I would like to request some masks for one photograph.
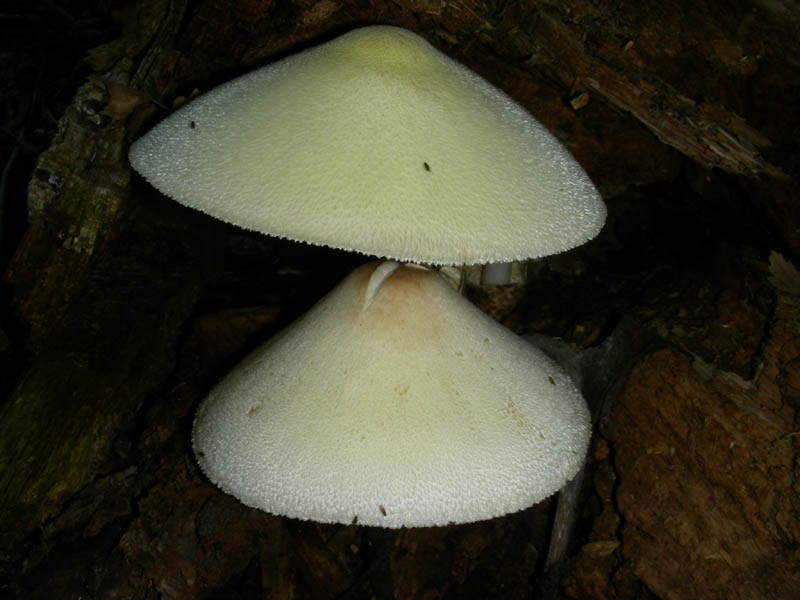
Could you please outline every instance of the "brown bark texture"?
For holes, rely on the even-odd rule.
[[[1,148],[0,211],[4,271],[0,301],[0,497],[0,595],[11,598],[531,598],[793,598],[800,587],[798,476],[800,374],[800,204],[798,198],[800,111],[793,109],[800,86],[800,8],[788,0],[725,2],[394,0],[135,0],[81,5],[80,15],[49,2],[29,13],[35,24],[63,23],[78,67],[67,73],[54,55],[39,57],[36,49],[61,51],[37,29],[0,58],[10,84],[0,90],[9,142]],[[593,411],[596,433],[580,489],[513,515],[470,525],[396,531],[297,522],[248,509],[207,482],[193,460],[190,438],[193,412],[211,385],[246,353],[309,307],[365,257],[277,240],[228,226],[173,204],[132,173],[126,154],[131,142],[187,98],[261,65],[365,24],[394,24],[416,32],[508,93],[556,135],[590,174],[609,206],[609,220],[597,239],[571,252],[526,263],[528,282],[496,291],[469,284],[466,295],[517,332],[558,337]],[[52,135],[22,173],[20,155],[32,147],[19,132],[45,131]],[[70,100],[40,100],[58,81]],[[113,33],[88,34],[96,22],[113,23]],[[552,546],[553,514],[566,538]],[[25,77],[27,64],[41,64],[40,77]]]
[[[598,442],[596,489],[605,502],[587,542],[581,549],[567,585],[571,597],[637,597],[636,588],[643,585],[659,598],[792,598],[800,587],[797,542],[800,535],[797,453],[791,441],[797,435],[798,375],[798,297],[781,294],[768,324],[754,375],[748,379],[673,349],[661,349],[643,358],[635,367],[613,411],[603,440]],[[728,327],[736,326],[742,312],[720,316]]]

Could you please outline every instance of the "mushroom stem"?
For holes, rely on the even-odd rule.
[[[448,284],[460,294],[464,295],[466,287],[467,273],[468,266],[460,265],[448,265],[440,267],[439,273]]]
[[[511,283],[512,271],[513,262],[502,262],[500,263],[492,263],[484,265],[482,269],[481,280],[481,285],[507,285]]]
[[[364,297],[363,310],[367,310],[372,304],[375,297],[384,283],[402,264],[394,261],[385,261],[377,267],[370,278],[366,288]]]

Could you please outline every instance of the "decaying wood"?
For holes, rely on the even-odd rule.
[[[15,286],[16,310],[31,328],[30,344],[35,344],[59,322],[73,297],[84,284],[95,250],[114,234],[114,229],[123,218],[128,207],[130,168],[125,157],[129,142],[126,118],[135,107],[145,102],[147,97],[129,88],[135,66],[132,58],[155,39],[154,45],[160,49],[175,33],[182,15],[181,2],[153,2],[154,6],[164,5],[164,19],[142,21],[139,11],[129,16],[132,21],[124,36],[104,51],[96,50],[90,62],[103,70],[80,87],[59,123],[58,132],[49,149],[40,156],[29,185],[27,203],[31,225],[4,278]],[[152,29],[160,25],[158,34]]]
[[[197,251],[171,246],[169,238],[141,239],[135,234],[122,236],[115,246],[96,259],[79,301],[68,306],[59,326],[50,331],[46,345],[31,363],[0,412],[0,529],[4,536],[16,537],[34,524],[42,523],[56,514],[63,503],[90,481],[110,449],[113,438],[121,425],[130,421],[151,390],[154,382],[168,373],[172,363],[170,353],[177,331],[194,301],[202,265],[181,269],[167,257],[181,261]]]
[[[714,597],[790,599],[800,587],[796,549],[800,536],[800,486],[796,477],[798,446],[793,437],[798,428],[797,407],[800,400],[800,302],[796,296],[780,292],[764,344],[757,356],[758,369],[750,380],[667,349],[647,356],[637,365],[611,417],[606,436],[614,456],[604,453],[600,458],[609,465],[596,470],[607,475],[597,480],[598,494],[606,500],[591,537],[582,550],[568,585],[571,597],[634,598],[637,585],[644,585],[660,598]],[[617,483],[607,483],[610,473]]]
[[[539,7],[532,4],[520,3],[521,24],[515,28],[513,40],[517,52],[529,54],[529,62],[556,78],[571,94],[573,109],[580,110],[590,101],[589,96],[596,95],[612,105],[630,113],[661,140],[707,168],[715,168],[752,177],[762,175],[785,178],[783,171],[763,158],[760,153],[770,146],[770,140],[740,117],[716,101],[697,102],[665,81],[654,71],[625,53],[634,54],[635,38],[619,39],[620,32],[612,25],[601,35],[618,39],[616,49],[601,48],[603,54],[593,55],[580,36],[586,35],[575,15],[603,17],[587,2],[570,2],[549,7]],[[696,36],[703,36],[702,30],[693,32]],[[746,56],[741,60],[754,60]]]
[[[726,110],[718,104],[698,104],[661,81],[648,81],[640,74],[641,79],[637,84],[595,61],[590,61],[586,66],[586,73],[592,73],[580,77],[580,83],[598,94],[617,107],[629,111],[661,140],[707,168],[715,168],[752,177],[763,175],[772,177],[787,178],[786,174],[763,158],[760,153],[771,144],[769,140],[748,124],[739,116]]]
[[[605,63],[602,59],[588,55],[571,30],[563,23],[541,12],[539,21],[542,25],[535,30],[535,47],[546,47],[562,59],[567,59],[557,72],[563,84],[570,85],[574,90],[588,89],[616,107],[629,112],[661,140],[707,168],[720,168],[729,172],[750,176],[766,175],[774,177],[785,177],[781,170],[765,160],[759,153],[770,145],[770,141],[738,116],[716,103],[698,103],[671,86],[654,74],[628,64],[623,67]],[[558,52],[567,48],[572,52]]]
[[[40,349],[0,413],[0,533],[13,539],[53,515],[62,503],[89,481],[108,449],[113,433],[141,404],[152,383],[151,377],[169,363],[164,353],[179,322],[156,318],[146,325],[147,315],[169,315],[170,300],[165,300],[162,280],[141,294],[138,288],[144,284],[135,269],[151,269],[152,254],[144,248],[142,264],[122,260],[108,241],[116,235],[129,209],[130,168],[125,159],[128,143],[125,117],[142,101],[136,95],[127,103],[118,98],[130,79],[133,63],[126,53],[134,53],[148,42],[148,28],[137,28],[104,73],[81,86],[61,120],[52,146],[40,157],[29,186],[28,203],[31,225],[4,278],[14,285],[17,314],[30,326],[29,346]],[[182,313],[191,286],[181,289],[180,283],[173,289],[183,298],[171,306]],[[173,36],[180,18],[167,21],[174,28],[162,27],[162,35]],[[131,332],[125,326],[138,321],[143,328]],[[148,350],[155,352],[149,361],[141,355]],[[158,341],[147,340],[149,326]],[[137,364],[141,372],[130,371]]]
[[[736,5],[734,18],[712,3],[597,2],[357,0],[250,0],[234,3],[143,0],[126,8],[120,39],[88,53],[93,72],[78,88],[49,150],[41,156],[29,188],[30,225],[3,279],[18,320],[29,333],[9,335],[16,353],[28,352],[24,370],[0,410],[0,574],[11,597],[352,598],[395,597],[528,598],[544,562],[552,503],[487,523],[393,533],[360,527],[301,524],[253,511],[225,496],[204,479],[191,458],[190,429],[193,410],[216,376],[286,315],[309,305],[357,260],[334,252],[266,241],[178,209],[142,184],[132,190],[126,154],[130,139],[169,111],[177,99],[361,23],[391,23],[415,30],[507,91],[559,136],[609,197],[610,223],[597,241],[575,252],[530,264],[535,276],[505,321],[520,331],[545,331],[578,345],[599,346],[616,330],[632,340],[641,333],[618,326],[625,316],[667,348],[639,359],[616,408],[599,411],[604,425],[585,472],[594,496],[581,507],[593,519],[565,588],[572,597],[636,598],[640,590],[659,596],[790,597],[796,582],[797,506],[798,307],[791,283],[765,292],[767,273],[742,267],[743,257],[783,251],[783,278],[796,252],[797,192],[768,180],[797,175],[796,116],[788,111],[798,79],[797,9],[781,2]],[[705,172],[709,167],[758,181]]]

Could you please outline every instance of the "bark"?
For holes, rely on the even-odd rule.
[[[0,366],[14,365],[9,396],[0,407],[0,570],[10,597],[350,598],[383,597],[523,598],[533,593],[579,597],[789,597],[796,587],[797,499],[798,308],[791,267],[800,257],[800,210],[792,180],[800,170],[796,142],[800,113],[790,110],[798,87],[800,13],[790,3],[596,2],[369,0],[249,0],[235,3],[141,0],[120,12],[121,36],[87,53],[92,75],[79,83],[51,144],[30,175],[27,203],[30,222],[2,280],[15,316],[2,315]],[[572,525],[581,548],[563,585],[542,575],[553,502],[501,519],[467,526],[394,532],[295,523],[245,508],[205,482],[191,458],[190,430],[193,411],[212,382],[241,356],[315,301],[360,259],[342,253],[263,239],[172,205],[131,174],[125,154],[131,141],[183,99],[248,70],[363,23],[391,23],[414,30],[509,93],[556,134],[587,170],[610,204],[609,223],[597,240],[573,252],[526,265],[533,282],[493,295],[476,288],[469,295],[520,332],[545,332],[595,352],[584,389],[597,415],[600,433],[584,478],[591,483],[578,498],[582,520]],[[786,254],[781,286],[768,283],[767,253],[774,248]]]
[[[757,357],[758,371],[750,380],[671,350],[661,350],[646,357],[636,366],[613,413],[606,435],[612,454],[604,450],[596,484],[605,508],[595,522],[591,540],[582,548],[567,586],[571,597],[636,598],[642,585],[658,598],[792,598],[800,585],[795,549],[800,535],[798,522],[797,435],[798,379],[798,297],[781,294],[769,325],[769,334]]]

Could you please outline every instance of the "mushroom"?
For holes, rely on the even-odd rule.
[[[387,262],[362,265],[306,314],[235,367],[210,393],[197,413],[193,442],[200,466],[212,482],[250,506],[281,515],[319,521],[395,527],[443,525],[481,520],[526,508],[558,490],[582,465],[590,433],[588,410],[579,392],[561,369],[545,355],[473,306],[431,269]]]
[[[156,187],[179,202],[236,225],[273,235],[406,262],[448,265],[509,262],[564,251],[593,238],[605,222],[606,208],[584,171],[546,129],[507,96],[412,33],[394,27],[376,26],[360,29],[224,84],[178,110],[131,146],[130,163]],[[199,464],[211,480],[247,504],[278,514],[322,521],[399,527],[474,521],[525,508],[557,490],[582,464],[590,431],[585,403],[566,375],[551,360],[478,311],[427,268],[392,261],[360,267],[306,315],[238,365],[204,400],[196,417],[193,441]]]
[[[352,31],[329,42],[250,73],[214,89],[176,111],[133,145],[129,154],[132,166],[157,188],[179,202],[230,223],[271,235],[408,262],[435,264],[503,263],[566,251],[594,237],[605,222],[606,208],[585,172],[555,138],[517,103],[474,73],[439,52],[419,36],[397,27],[373,26]]]

